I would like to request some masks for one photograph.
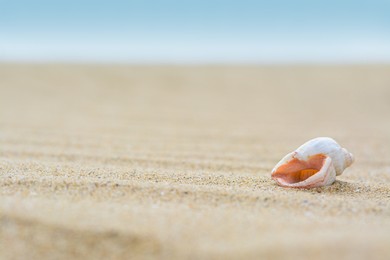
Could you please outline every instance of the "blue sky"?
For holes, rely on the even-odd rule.
[[[165,63],[252,62],[256,63],[303,62],[390,62],[390,1],[382,0],[333,0],[321,1],[310,0],[240,1],[218,0],[178,1],[174,0],[162,1],[115,1],[83,0],[54,1],[0,0],[0,60],[33,61],[65,61],[151,63]]]

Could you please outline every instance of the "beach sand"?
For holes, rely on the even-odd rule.
[[[68,259],[127,258],[148,259],[152,258],[175,259],[294,259],[390,259],[390,66],[149,66],[105,65],[45,65],[1,64],[0,72],[0,259]],[[319,136],[330,136],[354,154],[356,161],[332,186],[308,190],[288,189],[277,186],[270,178],[270,171],[283,156],[308,140]]]

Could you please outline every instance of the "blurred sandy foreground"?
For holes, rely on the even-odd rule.
[[[326,259],[390,259],[390,66],[159,66],[47,65],[2,64],[0,71],[0,259],[45,259],[101,258],[228,259],[291,258]],[[355,155],[357,161],[332,186],[310,190],[297,190],[278,187],[270,178],[270,171],[280,158],[306,141],[317,136],[331,136]]]

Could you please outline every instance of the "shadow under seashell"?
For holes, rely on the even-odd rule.
[[[303,192],[316,193],[332,194],[336,194],[349,193],[353,191],[357,188],[355,184],[343,181],[335,180],[335,181],[332,185],[315,187],[310,189],[305,188],[299,189],[298,190]]]

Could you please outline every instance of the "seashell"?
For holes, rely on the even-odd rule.
[[[311,140],[305,143],[296,150],[288,154],[276,165],[272,171],[272,178],[276,181],[278,185],[286,187],[303,188],[310,188],[331,185],[335,180],[337,176],[342,174],[344,170],[352,164],[354,160],[353,155],[343,148],[334,140],[328,137],[320,137]]]

